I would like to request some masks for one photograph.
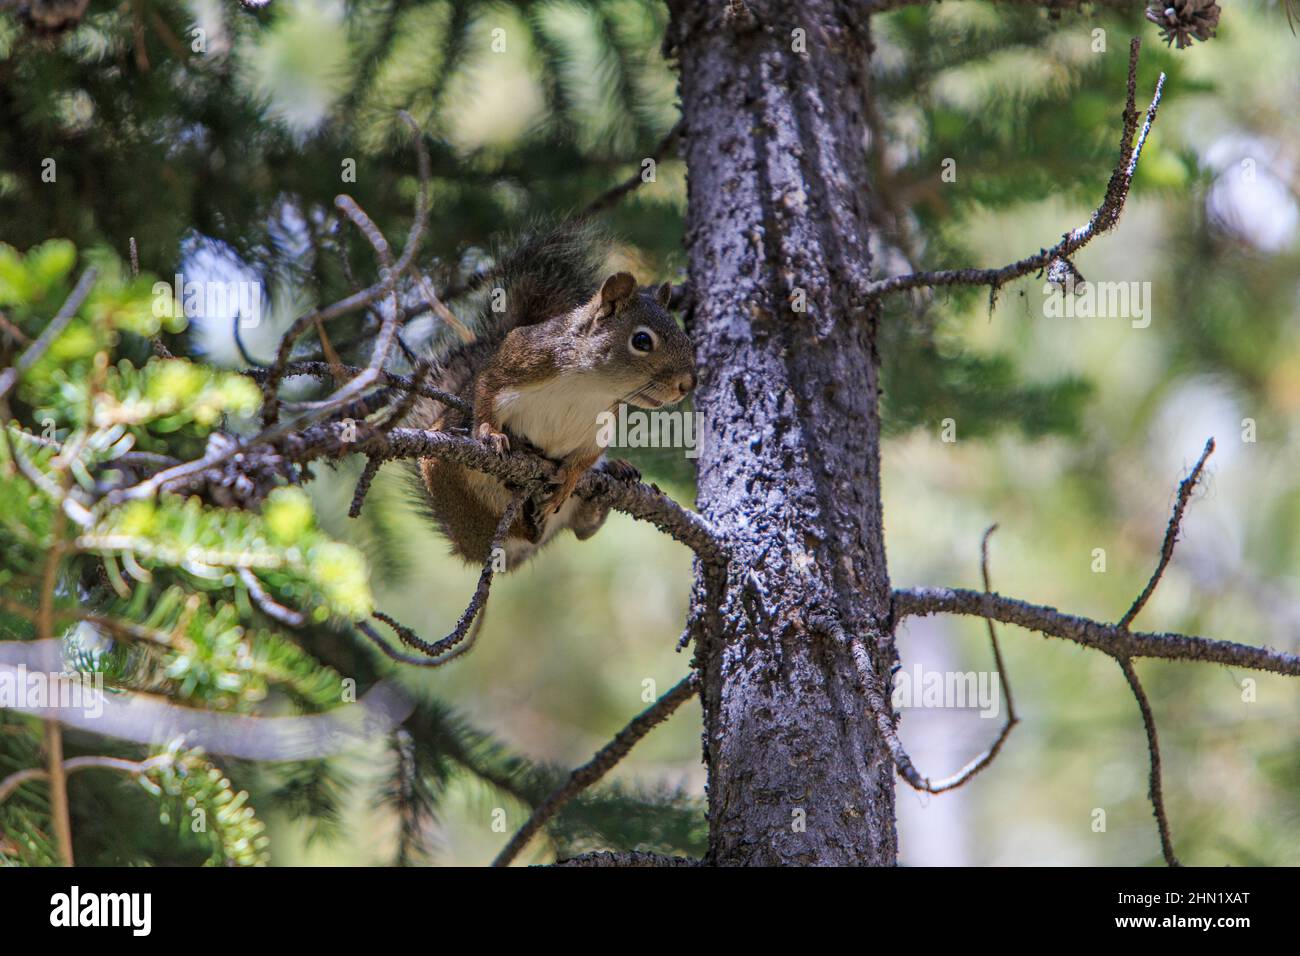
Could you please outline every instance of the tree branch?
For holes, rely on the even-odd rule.
[[[466,639],[452,650],[437,658],[432,658],[407,654],[393,647],[366,621],[357,622],[356,626],[361,633],[381,650],[389,659],[402,664],[429,669],[441,667],[471,650],[476,643],[486,617],[486,609],[481,609]],[[375,615],[378,619],[383,620],[396,631],[401,626],[386,616]]]
[[[376,384],[385,385],[430,398],[468,414],[472,414],[472,407],[459,397],[414,379],[382,370],[376,380]],[[332,378],[335,367],[330,362],[314,361],[289,362],[281,373],[284,378],[303,375],[324,379]],[[270,369],[250,368],[242,373],[263,384],[270,375]],[[364,370],[355,366],[342,364],[336,367],[345,374],[351,376],[359,375]]]
[[[174,758],[167,752],[140,762],[105,756],[84,756],[72,758],[62,761],[61,770],[65,776],[79,770],[94,768],[109,769],[135,776],[148,772],[157,766],[169,762]],[[4,802],[16,789],[24,783],[37,780],[48,780],[51,774],[46,770],[38,768],[29,768],[14,773],[0,781],[0,803]]]
[[[297,465],[321,458],[362,451],[388,460],[436,457],[489,474],[530,494],[545,485],[554,474],[554,466],[542,457],[519,450],[503,457],[476,439],[440,431],[400,427],[384,433],[382,447],[374,440],[349,443],[342,440],[343,426],[339,423],[323,423],[284,438],[281,444],[283,456]],[[656,486],[623,480],[593,469],[582,478],[575,491],[580,497],[604,502],[614,509],[651,524],[696,552],[704,561],[714,564],[725,563],[725,551],[705,518],[680,506]]]
[[[644,182],[642,169],[638,168],[636,172],[589,203],[576,218],[580,221],[588,219],[614,206],[626,195],[640,187]],[[649,157],[657,164],[674,145],[684,128],[684,121],[680,119],[664,137]]]
[[[335,203],[353,222],[371,244],[381,264],[381,277],[378,283],[322,309],[313,310],[299,317],[282,336],[275,360],[267,373],[264,383],[263,425],[268,428],[277,423],[279,407],[278,390],[295,341],[309,328],[373,304],[383,296],[391,297],[391,311],[383,319],[368,368],[363,373],[324,402],[320,407],[332,407],[349,399],[378,379],[395,336],[401,308],[396,295],[396,281],[412,264],[427,225],[430,206],[431,168],[422,133],[412,117],[404,111],[398,114],[414,133],[420,183],[415,215],[404,249],[396,263],[392,263],[387,241],[369,218],[348,195],[337,196]]]
[[[980,617],[1018,626],[1050,636],[1072,641],[1114,656],[1207,662],[1242,667],[1290,676],[1300,676],[1300,656],[1270,649],[1176,633],[1133,632],[1119,626],[1065,613],[1053,607],[1035,604],[997,594],[963,589],[935,588],[913,588],[893,590],[893,607],[895,623],[907,617],[946,613]]]
[[[691,858],[666,855],[643,851],[608,852],[603,851],[588,853],[555,862],[552,867],[593,868],[603,867],[620,868],[692,867],[704,865],[703,861]]]
[[[428,656],[431,660],[416,659],[406,662],[429,667],[440,666],[457,655],[448,654],[462,642],[486,603],[503,542],[522,504],[522,497],[516,494],[504,511],[492,538],[476,588],[467,607],[450,633],[436,642],[427,642],[418,637],[413,630],[401,624],[385,613],[376,611],[373,616],[390,626],[404,643]],[[386,652],[390,650],[387,644],[378,638],[369,626],[363,622],[358,626],[367,637],[374,641]]]
[[[1121,135],[1119,160],[1113,171],[1102,202],[1093,213],[1088,222],[1068,233],[1054,246],[997,269],[972,268],[914,273],[877,280],[867,286],[867,296],[873,299],[892,293],[916,288],[958,285],[989,285],[992,298],[1001,286],[1012,280],[1048,267],[1058,260],[1068,263],[1069,257],[1097,236],[1111,229],[1118,221],[1128,196],[1139,158],[1161,102],[1166,76],[1161,72],[1136,143],[1132,138],[1137,128],[1136,93],[1136,77],[1140,40],[1136,37],[1131,40],[1126,104]]]
[[[698,674],[692,673],[679,682],[627,725],[589,761],[572,772],[567,781],[543,800],[493,861],[492,867],[505,867],[512,861],[540,829],[568,802],[598,781],[630,752],[633,746],[657,725],[665,720],[684,702],[696,694],[699,688]]]
[[[898,773],[917,791],[938,794],[960,787],[989,765],[996,758],[1018,720],[993,622],[988,620],[988,631],[997,670],[1006,699],[1007,718],[997,736],[986,750],[952,775],[935,780],[921,775],[906,750],[897,731],[897,722],[888,685],[879,675],[871,658],[871,651],[859,637],[849,635],[835,614],[818,613],[809,621],[812,628],[848,649],[855,665],[855,683],[866,701],[877,730],[889,751]],[[986,594],[991,590],[988,562],[988,544],[991,536],[998,526],[994,524],[984,531],[981,541],[981,572]]]
[[[1054,12],[1070,10],[1081,11],[1084,6],[1102,7],[1120,10],[1136,9],[1140,5],[1130,0],[994,0],[994,2],[1009,6],[1038,7]],[[924,5],[931,5],[934,0],[870,0],[869,12],[873,14],[884,13],[911,6]]]
[[[1162,772],[1156,725],[1151,706],[1130,659],[1125,657],[1116,657],[1117,661],[1139,705],[1147,738],[1150,763],[1148,794],[1156,821],[1164,859],[1170,867],[1182,866],[1174,852],[1167,815],[1164,804],[1162,786]]]
[[[1183,515],[1193,490],[1199,480],[1208,457],[1215,449],[1214,438],[1209,438],[1199,459],[1187,477],[1180,483],[1174,508],[1164,536],[1159,562],[1156,568],[1144,589],[1118,623],[1120,628],[1127,628],[1144,607],[1160,581],[1172,557]]]
[[[1148,794],[1156,821],[1163,855],[1167,864],[1172,867],[1181,865],[1174,851],[1163,795],[1161,759],[1156,724],[1150,703],[1129,657],[1114,655],[1139,706],[1147,739],[1150,764]],[[1165,533],[1157,566],[1142,592],[1119,622],[1118,627],[1126,630],[1144,606],[1159,583],[1173,555],[1183,516],[1192,493],[1202,474],[1206,461],[1216,446],[1212,436],[1206,443],[1200,457],[1191,471],[1180,483],[1174,507]]]

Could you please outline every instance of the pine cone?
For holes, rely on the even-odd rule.
[[[198,493],[203,500],[221,507],[258,511],[268,493],[286,481],[293,482],[300,480],[292,466],[273,449],[265,446],[256,446],[245,451],[241,451],[203,471],[191,479],[186,493]],[[237,446],[235,439],[219,431],[209,434],[205,456],[213,458],[230,453]]]
[[[1161,35],[1170,46],[1176,42],[1177,48],[1182,49],[1191,45],[1193,39],[1205,41],[1215,36],[1221,10],[1214,0],[1154,0],[1146,11],[1146,19],[1160,27]]]

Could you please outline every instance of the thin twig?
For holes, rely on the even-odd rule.
[[[1127,628],[1141,611],[1159,583],[1172,557],[1184,512],[1208,458],[1215,448],[1215,440],[1211,437],[1206,443],[1200,457],[1191,471],[1180,483],[1174,508],[1165,533],[1158,564],[1144,589],[1118,623],[1119,628]]]
[[[238,568],[238,574],[254,603],[269,617],[290,627],[301,627],[306,617],[300,612],[287,607],[275,601],[265,590],[251,569],[244,567]]]
[[[75,866],[72,838],[70,812],[63,753],[62,729],[57,720],[50,719],[44,722],[44,744],[48,769],[46,773],[50,790],[50,809],[61,866]]]
[[[14,340],[17,344],[26,346],[31,342],[30,338],[24,333],[22,329],[5,316],[4,312],[0,312],[0,330]]]
[[[1142,716],[1148,745],[1150,765],[1148,793],[1156,820],[1164,859],[1170,867],[1182,866],[1174,852],[1163,796],[1161,759],[1154,716],[1148,699],[1130,659],[1116,656],[1116,659],[1138,703]]]
[[[407,654],[393,647],[366,621],[357,622],[356,626],[361,633],[374,644],[390,659],[398,663],[426,669],[434,669],[442,667],[471,650],[477,642],[486,617],[486,608],[482,608],[475,620],[474,624],[465,640],[447,653],[435,658]],[[501,782],[493,781],[495,786],[501,786]]]
[[[361,474],[358,479],[348,513],[349,517],[356,518],[360,516],[364,501],[373,480],[383,463],[381,459],[374,457],[369,457]]]
[[[1174,852],[1168,819],[1163,797],[1162,769],[1155,718],[1150,703],[1129,657],[1115,653],[1115,658],[1125,677],[1141,711],[1148,746],[1150,767],[1148,794],[1156,821],[1163,855],[1167,864],[1172,867],[1181,865]],[[1126,631],[1143,608],[1160,582],[1174,552],[1184,513],[1209,457],[1216,447],[1212,436],[1206,443],[1200,457],[1191,471],[1179,484],[1174,506],[1163,540],[1158,564],[1143,590],[1116,626]]]
[[[565,782],[543,800],[492,862],[493,867],[506,867],[522,850],[536,833],[570,801],[597,782],[628,754],[634,745],[656,726],[664,721],[683,703],[695,695],[699,688],[699,678],[695,672],[680,681],[628,724],[587,762],[573,771]]]
[[[866,291],[868,298],[874,299],[892,293],[916,288],[958,285],[988,285],[992,296],[1007,282],[1049,266],[1056,259],[1066,260],[1094,238],[1112,228],[1118,221],[1127,199],[1140,155],[1160,105],[1166,77],[1161,73],[1136,143],[1131,141],[1137,126],[1137,114],[1135,104],[1136,78],[1140,40],[1136,37],[1131,40],[1128,73],[1128,90],[1121,140],[1120,156],[1107,187],[1103,200],[1086,223],[1066,234],[1056,245],[1001,268],[944,270],[898,275],[870,283]]]
[[[50,788],[50,807],[58,850],[62,865],[71,867],[75,865],[62,742],[62,730],[57,720],[47,719],[44,728],[44,738]],[[63,552],[62,538],[66,525],[66,514],[61,510],[55,513],[52,528],[53,541],[47,556],[42,575],[36,624],[37,640],[46,641],[53,639],[55,589]]]
[[[575,217],[577,221],[584,221],[616,205],[621,199],[641,186],[645,182],[642,169],[638,168],[636,172],[592,201]],[[679,120],[663,138],[648,158],[658,164],[677,141],[684,128],[684,120]]]
[[[72,291],[59,310],[34,342],[26,349],[13,366],[0,372],[0,397],[6,396],[24,372],[37,362],[60,335],[74,316],[93,286],[97,274],[95,268],[91,267],[85,270]]]
[[[812,623],[815,628],[849,649],[857,670],[858,682],[879,731],[890,752],[899,774],[916,790],[936,794],[959,788],[994,761],[1018,721],[1004,664],[992,620],[987,622],[992,650],[1001,686],[1006,699],[1007,717],[997,736],[987,749],[952,775],[936,780],[921,775],[906,751],[897,732],[892,705],[885,683],[879,679],[868,648],[862,640],[850,637],[834,617],[820,614]],[[986,594],[991,588],[988,566],[988,545],[990,537],[997,528],[995,523],[985,531],[981,540],[981,571]]]
[[[113,757],[92,755],[72,758],[63,761],[61,766],[64,776],[80,770],[94,768],[109,769],[137,776],[149,772],[157,766],[173,761],[173,757],[169,752],[138,762]],[[39,768],[29,768],[13,773],[0,782],[0,803],[4,802],[19,786],[26,782],[49,779],[49,771]]]
[[[916,790],[935,792],[933,784],[921,775],[912,762],[898,735],[893,715],[891,696],[872,662],[870,650],[863,641],[850,637],[837,620],[827,614],[811,620],[813,627],[834,640],[849,652],[854,664],[856,682],[881,738],[889,750],[897,771]]]
[[[992,651],[1006,701],[1008,719],[1006,731],[1009,732],[1010,726],[1018,722],[1011,688],[1006,675],[1006,671],[993,620],[986,621]],[[992,591],[990,576],[988,566],[988,549],[990,537],[999,526],[995,523],[987,528],[981,540],[981,574],[984,591],[987,593]]]
[[[455,395],[410,378],[382,370],[377,379],[377,383],[408,391],[432,399],[467,414],[472,414],[472,407],[462,399]],[[299,361],[288,364],[283,371],[284,378],[302,375],[325,378],[333,374],[334,368],[329,362],[313,361]],[[257,381],[265,381],[269,373],[267,368],[248,368],[242,372]],[[354,376],[363,372],[361,368],[349,365],[339,365],[338,369],[348,376]]]
[[[1037,7],[1052,11],[1080,10],[1085,5],[1118,9],[1132,9],[1132,0],[998,0],[1002,4],[1012,6]],[[884,13],[911,6],[927,5],[934,0],[871,0],[867,11],[872,14]]]
[[[398,114],[414,133],[420,184],[414,220],[401,255],[394,264],[390,259],[388,243],[371,220],[349,196],[336,196],[335,205],[349,217],[370,243],[381,261],[381,278],[378,283],[323,308],[313,310],[299,317],[282,336],[275,359],[264,380],[263,425],[268,428],[277,422],[279,409],[278,390],[295,341],[308,328],[369,306],[384,296],[392,299],[391,313],[383,318],[370,363],[368,380],[355,389],[357,382],[367,378],[365,372],[326,401],[340,404],[373,382],[386,359],[395,335],[400,313],[396,292],[396,281],[411,266],[427,226],[431,192],[431,167],[422,132],[411,116],[403,111]],[[346,397],[339,396],[350,388]]]
[[[862,639],[850,636],[833,616],[821,613],[810,621],[813,628],[831,638],[849,652],[854,664],[856,683],[881,738],[890,752],[898,774],[917,791],[938,794],[962,786],[992,762],[1000,751],[1016,721],[1009,716],[993,744],[982,754],[948,777],[932,780],[919,772],[906,750],[897,731],[891,696],[885,683],[880,677],[871,659],[871,650]]]
[[[453,328],[463,343],[472,343],[476,337],[472,331],[462,323],[437,295],[428,277],[421,271],[417,269],[414,273],[418,287],[427,304],[442,321]]]
[[[470,627],[486,603],[504,540],[522,504],[522,495],[516,494],[507,506],[500,519],[490,544],[476,588],[468,605],[451,632],[440,640],[430,643],[418,637],[413,630],[401,624],[385,613],[377,611],[372,616],[390,626],[405,644],[432,658],[440,658],[463,641]]]

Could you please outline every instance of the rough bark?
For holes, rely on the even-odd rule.
[[[809,621],[814,612],[834,614],[848,631],[866,636],[880,674],[894,661],[879,487],[879,367],[874,345],[877,313],[862,307],[868,276],[867,224],[868,36],[866,4],[813,0],[791,8],[772,2],[702,4],[673,0],[669,44],[679,58],[689,192],[687,245],[700,378],[696,404],[706,414],[707,438],[699,463],[699,508],[721,536],[731,560],[724,575],[700,563],[691,629],[703,681],[711,862],[723,865],[887,865],[896,862],[893,766],[856,686],[848,650],[817,634]]]

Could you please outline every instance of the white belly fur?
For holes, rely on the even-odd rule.
[[[611,408],[617,396],[611,397],[608,385],[590,376],[570,374],[556,377],[546,382],[528,385],[499,393],[496,399],[496,411],[499,423],[506,429],[525,438],[553,459],[562,459],[578,453],[589,455],[599,451],[596,439],[600,424],[597,416]]]
[[[601,449],[596,440],[600,426],[599,415],[614,404],[609,387],[592,376],[564,375],[547,382],[529,385],[499,393],[495,402],[498,421],[503,428],[528,440],[550,458],[560,460],[576,455],[587,456],[598,454]],[[508,537],[505,543],[508,563],[512,568],[569,525],[573,512],[581,503],[572,495],[561,507],[557,514],[545,516],[540,543],[534,544],[524,539]],[[497,502],[499,509],[504,510],[508,502],[506,490],[498,481],[476,472],[474,481],[480,494]]]

